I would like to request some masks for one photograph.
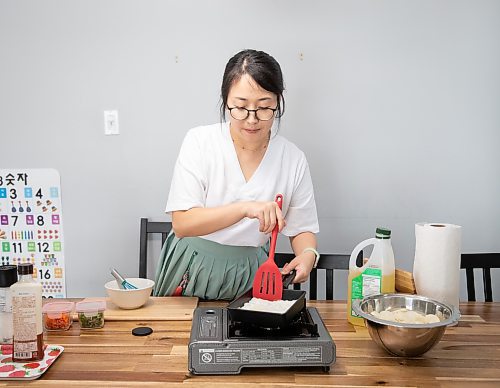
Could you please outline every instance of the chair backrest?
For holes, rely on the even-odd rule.
[[[172,227],[171,222],[153,222],[148,220],[148,218],[141,218],[140,235],[140,242],[139,265],[139,278],[147,278],[147,257],[148,239],[148,235],[155,234],[161,234],[162,238],[161,239],[163,245]]]
[[[317,300],[318,290],[318,270],[325,270],[326,274],[326,281],[325,285],[326,295],[326,300],[333,300],[334,278],[334,270],[349,270],[349,264],[350,254],[327,254],[321,253],[318,263],[316,268],[311,271],[309,278],[309,300]],[[295,255],[291,253],[275,253],[275,263],[281,268],[288,262],[294,259]],[[357,265],[361,266],[363,254],[362,250],[357,257]],[[297,290],[301,289],[301,284],[295,283],[292,287]]]
[[[492,302],[493,300],[491,276],[490,268],[500,268],[500,253],[466,253],[461,255],[461,268],[466,270],[466,278],[468,301],[476,301],[475,290],[474,274],[473,272],[474,268],[482,268],[483,282],[484,296],[486,302]]]

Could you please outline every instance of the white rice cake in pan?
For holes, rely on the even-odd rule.
[[[280,313],[281,314],[286,312],[295,302],[295,300],[282,300],[270,301],[254,297],[244,304],[240,309],[264,312]]]

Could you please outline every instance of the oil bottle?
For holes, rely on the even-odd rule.
[[[376,229],[376,237],[363,241],[356,246],[351,254],[349,263],[347,313],[347,318],[350,323],[357,325],[364,326],[364,320],[352,310],[352,305],[353,301],[362,299],[367,296],[383,293],[395,293],[395,270],[394,255],[391,243],[391,230],[380,227]],[[373,244],[372,254],[369,259],[359,268],[356,264],[356,259],[360,251]]]
[[[14,362],[37,361],[43,359],[44,354],[43,349],[42,301],[42,285],[33,278],[33,264],[29,263],[23,263],[18,265],[19,280],[10,287],[12,298],[13,328],[13,348],[12,359]]]

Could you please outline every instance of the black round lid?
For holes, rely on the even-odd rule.
[[[137,327],[132,330],[132,334],[135,336],[145,336],[149,335],[154,331],[149,327]]]
[[[5,288],[5,287],[9,287],[13,284],[17,282],[18,279],[17,274],[17,266],[15,265],[4,265],[0,266],[0,287]]]
[[[21,275],[29,275],[33,274],[33,264],[29,263],[23,263],[18,265],[18,274]]]

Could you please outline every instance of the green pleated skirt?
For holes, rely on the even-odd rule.
[[[252,289],[253,279],[258,267],[268,258],[269,245],[262,247],[247,247],[223,245],[215,242],[197,237],[187,237],[178,239],[172,231],[167,238],[161,252],[155,278],[154,296],[171,296],[178,290],[182,290],[182,296],[194,296],[208,300],[231,300]]]

